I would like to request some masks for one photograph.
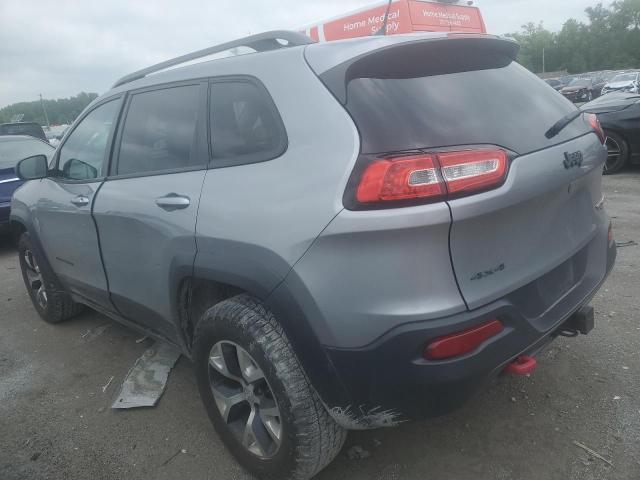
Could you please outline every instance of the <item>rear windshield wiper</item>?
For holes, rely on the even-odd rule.
[[[566,115],[562,118],[548,130],[545,134],[546,138],[550,139],[558,135],[560,132],[577,118],[581,116],[584,112],[580,110],[576,110]]]

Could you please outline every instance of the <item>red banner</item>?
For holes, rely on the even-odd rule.
[[[391,4],[386,25],[386,31],[387,35],[424,31],[444,31],[485,33],[485,26],[479,9],[475,7],[442,4],[420,0],[396,0]],[[307,29],[307,33],[316,41],[328,41],[369,36],[374,34],[383,28],[388,5],[387,1],[381,2],[379,6],[357,12]]]
[[[417,0],[409,0],[409,6],[412,24],[418,30],[431,30],[433,29],[468,32],[483,33],[485,29],[484,24],[479,9],[475,7],[468,7],[430,3]]]
[[[379,31],[383,27],[387,6],[382,6],[344,17],[324,24],[324,36],[327,41],[350,38],[369,36]],[[387,22],[387,34],[395,34],[412,32],[411,22],[406,1],[392,3]]]

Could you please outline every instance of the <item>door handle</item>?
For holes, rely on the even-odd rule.
[[[71,200],[71,203],[78,207],[88,206],[89,202],[89,198],[83,195],[79,195]]]
[[[172,193],[165,196],[156,199],[156,205],[165,210],[169,211],[187,208],[190,204],[190,200],[189,197]]]

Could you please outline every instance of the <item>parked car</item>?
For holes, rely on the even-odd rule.
[[[23,183],[17,176],[15,170],[16,165],[21,159],[35,155],[44,155],[47,159],[53,154],[54,148],[47,143],[35,138],[28,136],[5,135],[0,137],[0,230],[8,226],[10,217],[10,203],[13,192]]]
[[[557,79],[546,79],[545,82],[557,91],[560,91],[564,86],[564,85],[561,80]]]
[[[7,135],[26,135],[40,139],[47,142],[47,138],[42,127],[38,123],[32,122],[16,122],[14,123],[6,123],[0,124],[0,136]]]
[[[616,76],[602,88],[602,95],[612,92],[616,92],[616,91],[636,94],[640,92],[640,71],[636,72],[632,72],[620,74]]]
[[[11,218],[21,235],[18,258],[33,305],[45,321],[56,323],[69,319],[85,304],[116,320],[176,345],[192,360],[203,404],[221,439],[246,468],[261,478],[309,479],[338,455],[348,430],[396,426],[405,421],[441,415],[456,409],[502,371],[530,374],[536,366],[535,355],[559,335],[587,334],[593,326],[593,309],[588,305],[614,264],[616,249],[609,218],[603,208],[601,181],[606,155],[603,133],[594,114],[585,115],[549,89],[543,81],[516,63],[517,43],[490,35],[399,35],[317,43],[299,33],[279,32],[254,36],[186,55],[126,76],[86,109],[60,144],[49,171],[43,157],[26,158],[17,170],[26,183],[14,195]],[[242,46],[254,48],[257,53],[193,64],[199,58]]]
[[[575,78],[565,87],[559,91],[568,99],[575,103],[584,102],[588,102],[600,96],[602,89],[604,85],[604,81],[596,78],[587,77],[585,78]]]
[[[597,115],[607,136],[606,144],[608,151],[608,157],[605,168],[605,172],[610,174],[618,172],[628,164],[640,164],[640,94],[612,92],[581,107],[583,111]]]
[[[68,125],[56,125],[58,126],[53,126],[49,128],[49,129],[46,133],[47,140],[52,146],[56,147],[60,142],[66,132],[68,128]]]
[[[572,75],[567,75],[562,77],[559,79],[562,83],[564,87],[565,86],[572,82],[576,77]]]

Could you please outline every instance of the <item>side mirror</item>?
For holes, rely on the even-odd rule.
[[[64,164],[62,173],[65,178],[73,180],[88,180],[97,178],[98,172],[96,168],[85,162],[77,159],[71,158]]]
[[[28,180],[41,179],[47,177],[48,171],[48,161],[46,155],[35,155],[24,159],[19,162],[16,167],[16,173],[19,178],[24,181]]]

